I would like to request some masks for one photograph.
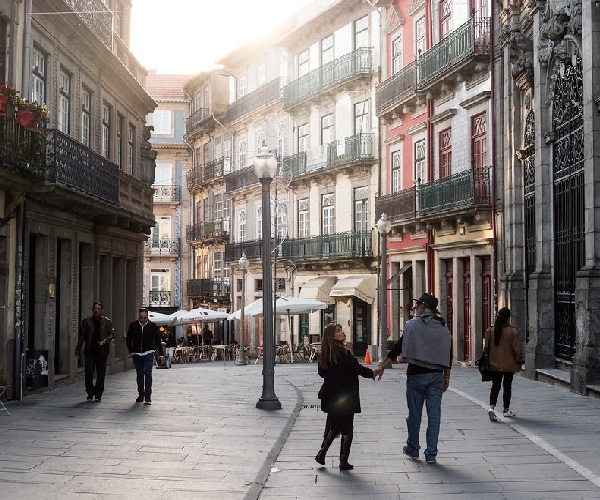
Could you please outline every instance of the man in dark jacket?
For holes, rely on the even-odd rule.
[[[148,320],[148,312],[145,308],[138,309],[138,319],[129,325],[126,338],[127,347],[136,369],[137,377],[138,397],[135,402],[144,402],[151,405],[152,383],[152,371],[155,352],[157,349],[160,357],[159,360],[162,365],[164,358],[159,331],[156,324]]]
[[[100,402],[104,389],[104,384],[107,362],[107,358],[110,352],[110,345],[114,337],[114,328],[110,319],[102,315],[103,307],[101,303],[95,302],[92,308],[92,316],[85,318],[81,323],[79,328],[78,341],[75,350],[75,357],[79,360],[81,348],[84,344],[85,378],[85,386],[87,394],[87,400],[90,401],[95,397],[96,402]],[[96,382],[94,385],[94,372],[96,372]]]

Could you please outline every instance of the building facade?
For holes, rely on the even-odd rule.
[[[41,350],[50,388],[82,378],[83,366],[73,357],[80,321],[90,314],[93,302],[102,301],[106,315],[112,318],[117,334],[109,360],[108,371],[120,371],[130,366],[123,337],[127,325],[142,304],[143,243],[154,225],[151,185],[154,179],[154,154],[148,141],[150,133],[144,118],[156,105],[142,87],[146,72],[128,50],[130,1],[94,1],[92,12],[86,13],[82,1],[38,1],[32,12],[30,2],[2,2],[0,24],[2,51],[2,80],[18,89],[24,99],[47,106],[47,122],[14,126],[20,115],[13,109],[3,119],[4,145],[15,147],[3,156],[1,165],[3,213],[0,243],[6,280],[2,280],[2,318],[0,337],[3,345],[0,380],[11,385],[11,396],[19,397],[26,393],[19,376],[36,366],[29,354]],[[22,156],[31,154],[34,147],[35,163]]]

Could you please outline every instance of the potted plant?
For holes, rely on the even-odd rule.
[[[27,130],[35,132],[39,131],[39,125],[46,122],[48,111],[45,105],[41,105],[36,102],[29,102],[27,99],[19,98],[16,103],[17,111],[16,123],[22,126]]]
[[[9,103],[14,106],[18,96],[19,91],[6,85],[2,84],[0,87],[0,115],[6,116],[8,113],[8,105]]]

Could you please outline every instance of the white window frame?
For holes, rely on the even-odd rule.
[[[102,109],[102,154],[105,158],[110,159],[110,147],[111,143],[110,139],[111,133],[111,117],[112,111],[111,107],[107,104],[103,102]]]
[[[329,35],[331,36],[326,37],[321,40],[321,65],[324,65],[333,61],[335,57],[334,50],[334,39],[333,35]]]
[[[82,87],[81,94],[81,140],[82,144],[90,148],[91,148],[91,91],[84,87]]]
[[[310,72],[310,53],[308,48],[298,54],[298,77],[302,77]]]
[[[305,198],[298,201],[298,238],[306,238],[310,237],[310,220],[309,203],[309,199]]]
[[[240,210],[238,213],[238,242],[242,242],[246,241],[246,226],[247,222],[246,211],[244,208],[244,210]]]
[[[335,234],[335,215],[334,194],[326,194],[322,196],[322,235]]]
[[[397,74],[403,67],[403,48],[402,44],[403,42],[401,33],[397,37],[392,40],[392,53],[391,57],[392,63],[392,75]]]
[[[321,145],[326,145],[330,143],[334,140],[334,117],[333,113],[331,113],[321,117],[321,135],[320,139],[321,141]]]
[[[127,148],[128,146],[127,161],[128,172],[131,176],[133,173],[135,158],[135,136],[136,132],[135,128],[133,124],[129,124],[128,127]]]
[[[427,183],[426,154],[426,143],[425,139],[421,139],[414,143],[414,178],[417,184],[422,184]]]
[[[359,102],[355,103],[354,108],[354,120],[355,134],[364,133],[369,133],[369,100]]]
[[[31,101],[40,104],[44,104],[46,101],[45,94],[46,96],[46,90],[47,68],[46,55],[40,51],[37,47],[34,47],[32,54],[32,78]]]
[[[355,27],[355,49],[364,48],[370,47],[369,38],[369,17],[370,16],[366,15],[361,18],[355,21],[354,25]]]
[[[57,121],[57,126],[60,131],[66,134],[70,134],[71,93],[71,75],[61,68],[59,78],[58,106]]]
[[[256,232],[257,238],[258,240],[262,240],[262,205],[258,205],[256,208]]]
[[[173,114],[171,110],[155,110],[151,116],[151,124],[154,128],[153,133],[155,135],[173,135],[173,125],[172,114]]]
[[[298,152],[306,152],[309,148],[309,127],[308,122],[298,126]]]
[[[392,166],[391,185],[391,192],[392,194],[400,192],[402,187],[401,178],[402,156],[401,151],[400,150],[396,151],[393,151],[391,161]]]

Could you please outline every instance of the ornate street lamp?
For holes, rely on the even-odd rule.
[[[268,410],[281,409],[281,404],[274,392],[274,367],[275,363],[274,332],[273,289],[271,265],[271,216],[270,185],[277,172],[277,159],[269,152],[264,143],[254,161],[254,167],[255,173],[262,186],[262,234],[263,278],[263,382],[262,395],[256,404],[257,408]]]
[[[249,262],[244,252],[239,260],[239,266],[242,271],[242,286],[241,307],[240,316],[241,322],[240,337],[238,341],[238,353],[236,361],[236,365],[245,365],[247,364],[244,345],[245,333],[245,318],[244,313],[246,289],[246,276]]]
[[[383,362],[387,356],[387,271],[387,240],[388,234],[391,229],[391,221],[389,221],[386,214],[383,212],[377,223],[377,228],[380,234],[380,250],[381,254],[380,265],[380,293],[379,297],[380,305],[380,315],[379,319],[380,327],[379,363]]]

